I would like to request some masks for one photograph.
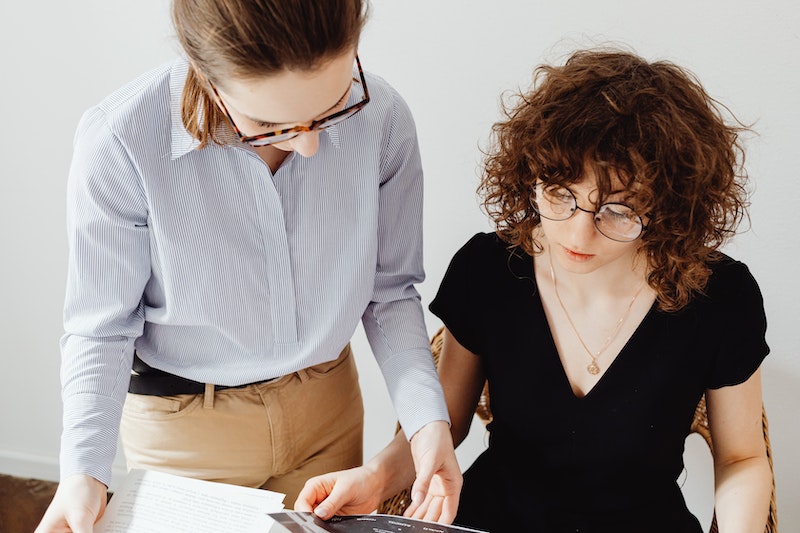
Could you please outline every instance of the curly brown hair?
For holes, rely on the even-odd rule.
[[[727,108],[709,96],[693,74],[671,62],[661,61],[650,63],[632,53],[619,50],[584,50],[573,53],[563,66],[543,65],[536,68],[532,90],[518,93],[504,105],[504,120],[493,125],[492,143],[486,154],[479,192],[483,197],[483,207],[496,224],[498,235],[512,247],[520,247],[531,255],[543,251],[534,234],[541,221],[531,204],[531,192],[537,181],[564,186],[580,181],[588,168],[597,177],[598,207],[621,181],[629,194],[626,202],[649,221],[640,241],[640,250],[648,261],[648,283],[656,292],[660,310],[678,311],[704,290],[710,273],[709,263],[719,256],[717,250],[734,232],[747,213],[747,180],[740,134],[747,129]]]

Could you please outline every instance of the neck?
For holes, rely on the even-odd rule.
[[[270,145],[265,145],[267,146],[253,148],[255,151],[269,167],[272,173],[275,174],[284,161],[288,156],[290,152],[276,148]]]

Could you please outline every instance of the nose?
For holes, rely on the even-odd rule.
[[[320,131],[311,131],[302,133],[292,140],[293,150],[305,157],[311,157],[318,151],[319,145],[319,139]]]
[[[595,212],[584,209],[577,205],[577,210],[572,217],[565,221],[569,226],[570,237],[573,245],[580,249],[587,243],[597,236],[598,232],[595,225]]]

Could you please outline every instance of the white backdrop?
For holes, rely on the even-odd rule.
[[[419,287],[425,306],[431,300],[452,254],[474,232],[490,229],[474,195],[481,152],[492,123],[499,118],[499,97],[503,91],[526,85],[535,64],[561,58],[576,46],[613,42],[624,44],[650,59],[670,59],[696,72],[711,95],[728,104],[744,122],[752,123],[759,136],[748,139],[748,167],[755,186],[751,229],[728,246],[727,252],[747,263],[762,286],[769,320],[768,340],[773,349],[764,366],[765,403],[770,417],[782,531],[800,528],[800,455],[800,431],[796,423],[800,384],[799,282],[796,274],[800,248],[795,230],[800,197],[796,157],[800,139],[800,10],[792,0],[643,2],[638,0],[565,1],[541,3],[519,0],[373,0],[372,17],[362,40],[360,55],[365,68],[386,77],[404,95],[416,117],[426,175],[425,246],[428,280]],[[5,123],[0,132],[2,230],[0,273],[0,472],[56,478],[60,428],[58,354],[66,260],[64,200],[73,131],[83,110],[143,71],[172,58],[178,52],[170,26],[168,0],[126,1],[37,2],[0,2],[0,106]],[[377,368],[360,330],[354,339],[367,411],[365,453],[372,455],[390,438],[394,428],[394,415]],[[710,518],[712,473],[708,455],[697,438],[688,440],[685,489],[691,506],[706,524]],[[465,467],[484,446],[483,430],[477,424],[458,456]],[[441,324],[428,313],[429,332]]]

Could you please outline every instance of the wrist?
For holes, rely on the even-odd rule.
[[[419,428],[420,429],[409,438],[409,442],[413,441],[418,435],[424,434],[428,434],[436,432],[441,431],[449,432],[450,426],[448,422],[444,420],[435,420],[428,423]]]
[[[387,461],[379,454],[366,463],[362,467],[366,473],[370,484],[379,492],[383,492],[392,476],[390,472],[390,468],[387,464]]]
[[[409,444],[402,432],[398,432],[393,440],[385,448],[363,466],[367,473],[374,489],[382,501],[392,497],[404,489],[409,487],[415,478],[415,469]]]
[[[93,476],[89,474],[79,473],[72,474],[65,477],[60,481],[59,485],[80,484],[101,487],[107,490],[108,486],[104,483]]]
[[[439,420],[430,422],[423,426],[408,440],[413,454],[419,443],[424,441],[431,442],[442,442],[441,439],[449,439],[452,443],[452,436],[450,430],[450,426],[448,422],[443,420]]]

